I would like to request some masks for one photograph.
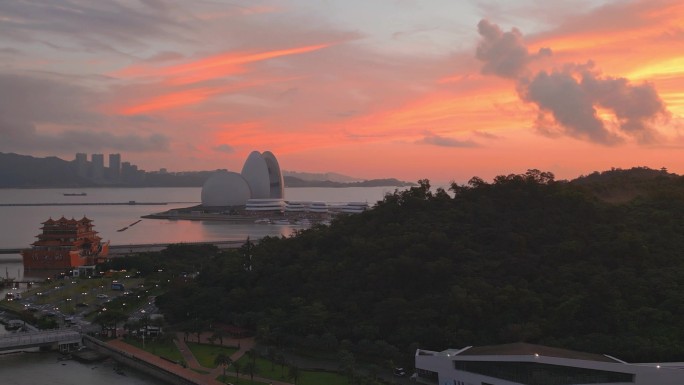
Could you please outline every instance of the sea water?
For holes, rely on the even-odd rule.
[[[51,205],[29,206],[0,206],[0,248],[27,248],[40,232],[41,223],[50,218],[57,219],[61,217],[80,219],[85,216],[93,220],[94,228],[105,241],[109,240],[113,244],[169,243],[178,242],[204,242],[228,240],[245,240],[248,236],[255,239],[265,236],[287,236],[293,233],[295,227],[291,226],[202,221],[144,219],[130,227],[144,215],[200,204],[201,188],[87,188],[83,189],[0,189],[0,204],[59,204],[82,203],[165,203],[152,205],[133,204],[115,205]],[[2,385],[69,385],[73,384],[112,385],[162,384],[157,380],[136,371],[125,370],[125,377],[117,373],[111,361],[91,364],[84,364],[74,361],[58,361],[58,353],[15,353],[0,355],[0,376]],[[346,188],[296,188],[286,189],[287,200],[298,201],[320,201],[329,203],[366,202],[371,206],[396,189],[392,187]],[[18,254],[0,255],[0,277],[24,279],[23,265]],[[76,193],[85,192],[86,196],[65,196],[64,193]],[[128,227],[125,231],[116,231]],[[3,327],[0,334],[5,332]]]

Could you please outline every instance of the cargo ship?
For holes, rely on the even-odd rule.
[[[92,221],[85,216],[80,220],[61,218],[54,220],[50,218],[41,225],[42,234],[37,235],[38,240],[31,244],[31,248],[22,250],[22,257],[25,270],[62,270],[87,265],[95,265],[105,261],[109,247],[109,241],[103,242],[94,229]]]

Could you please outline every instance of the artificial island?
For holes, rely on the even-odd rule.
[[[222,170],[216,172],[206,180],[202,188],[200,205],[147,215],[143,218],[160,219],[209,220],[247,222],[282,225],[294,224],[306,226],[316,223],[328,223],[335,215],[364,212],[369,206],[367,202],[348,202],[335,204],[321,201],[286,201],[283,177],[278,161],[271,151],[252,151],[247,158],[240,173]]]

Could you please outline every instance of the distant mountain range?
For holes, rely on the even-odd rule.
[[[292,177],[304,181],[326,181],[342,183],[362,182],[366,180],[357,178],[332,172],[322,173],[312,173],[292,171],[282,170],[283,176],[286,177]]]
[[[77,168],[74,162],[54,157],[39,158],[31,156],[11,153],[0,153],[0,188],[65,188],[90,187],[201,187],[207,179],[214,171],[201,171],[172,173],[145,172],[138,178],[124,182],[116,182],[104,180],[95,180],[78,175]],[[285,187],[365,187],[388,186],[392,187],[413,186],[414,183],[400,181],[394,178],[365,180],[336,173],[312,173],[289,171],[283,171]]]

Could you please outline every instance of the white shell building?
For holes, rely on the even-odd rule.
[[[206,180],[203,186],[201,193],[202,206],[237,206],[244,205],[251,195],[250,187],[245,179],[240,174],[232,172],[219,171]]]
[[[268,151],[261,153],[254,151],[249,154],[244,164],[240,174],[232,172],[220,171],[211,176],[204,184],[201,192],[202,206],[208,207],[245,206],[250,199],[284,199],[284,188],[283,177],[278,163],[274,155]]]

